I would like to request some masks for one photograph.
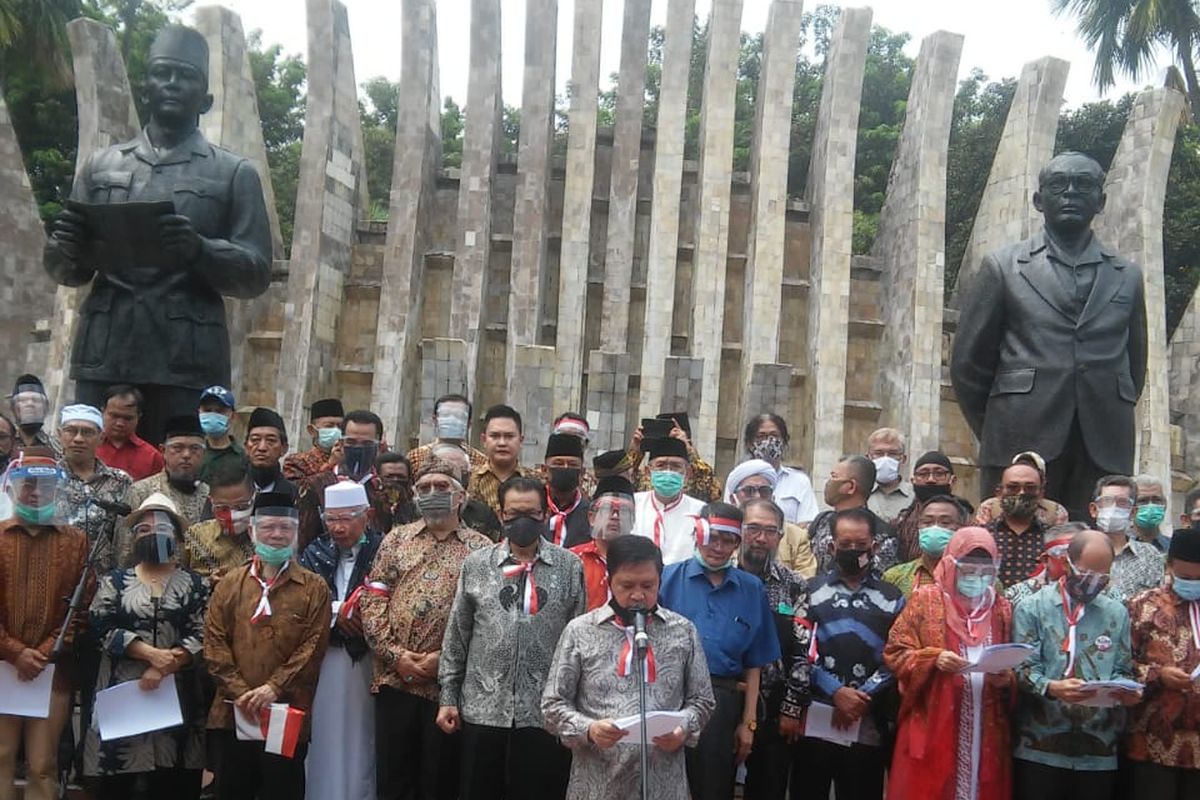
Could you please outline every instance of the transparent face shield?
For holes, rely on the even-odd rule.
[[[15,516],[27,524],[40,525],[55,525],[64,523],[58,507],[58,491],[64,476],[58,467],[47,465],[26,465],[14,464],[7,472],[4,479],[5,491],[11,502]]]
[[[299,523],[298,511],[294,508],[258,508],[250,520],[255,544],[271,547],[294,547],[298,539]]]
[[[49,402],[41,386],[29,384],[19,385],[11,397],[10,402],[14,419],[17,425],[23,427],[39,427],[44,424],[49,408]]]
[[[591,519],[591,534],[593,539],[609,541],[632,532],[634,523],[634,502],[632,497],[620,495],[602,495],[593,499],[590,511]]]
[[[174,521],[170,515],[164,511],[152,510],[142,514],[133,525],[131,530],[134,536],[133,551],[135,563],[143,563],[158,564],[172,561],[176,551],[176,539],[178,532]]]

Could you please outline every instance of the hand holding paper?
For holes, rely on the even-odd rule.
[[[646,724],[647,740],[672,733],[676,727],[682,727],[686,722],[686,715],[682,712],[664,711],[651,711],[646,714]],[[641,725],[639,716],[636,715],[613,720],[614,724],[620,729],[628,733],[621,739],[622,743],[640,744],[640,735]]]
[[[984,648],[978,660],[966,666],[962,671],[969,672],[999,673],[1014,668],[1022,663],[1032,655],[1035,649],[1032,645],[1015,643],[988,646]]]
[[[48,718],[55,665],[50,664],[31,680],[24,680],[19,676],[17,668],[7,661],[0,661],[0,714],[37,718]]]

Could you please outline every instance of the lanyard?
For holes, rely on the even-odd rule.
[[[1066,592],[1064,584],[1060,581],[1059,587],[1064,609],[1064,613],[1068,624],[1068,631],[1062,645],[1062,650],[1068,654],[1068,660],[1064,675],[1065,678],[1074,677],[1074,673],[1077,651],[1077,624],[1083,618],[1085,611],[1085,605],[1081,604],[1072,609],[1070,599]]]

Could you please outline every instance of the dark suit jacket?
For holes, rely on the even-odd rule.
[[[1135,443],[1134,409],[1145,381],[1147,346],[1143,277],[1140,269],[1100,243],[1101,258],[1088,301],[1077,319],[1070,311],[1071,299],[1048,257],[1044,230],[1027,240],[987,255],[963,302],[951,363],[951,375],[960,408],[981,443],[980,464],[994,467],[1007,465],[1015,453],[1033,449],[1049,461],[1062,453],[1073,420],[1077,415],[1087,450],[1096,465],[1111,472],[1128,474],[1132,467]]]

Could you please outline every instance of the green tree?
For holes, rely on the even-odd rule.
[[[1157,49],[1163,48],[1169,51],[1182,69],[1193,114],[1200,114],[1200,92],[1195,63],[1196,48],[1200,41],[1200,10],[1195,0],[1051,0],[1051,7],[1055,14],[1070,14],[1077,17],[1077,30],[1089,48],[1095,51],[1093,78],[1098,89],[1104,90],[1114,86],[1117,72],[1135,79],[1142,77],[1153,66]]]
[[[261,31],[252,31],[247,38],[247,46],[274,195],[284,246],[289,252],[292,239],[300,155],[304,126],[306,65],[300,54],[284,55],[281,45],[262,46]]]
[[[69,51],[65,27],[68,21],[81,13],[80,0],[0,0],[0,91],[4,90],[12,76],[31,70],[43,76],[45,87],[61,89],[70,83]]]
[[[461,168],[463,141],[463,133],[465,121],[461,108],[448,96],[444,100],[443,112],[441,116],[441,128],[443,159],[443,166],[447,168]]]

